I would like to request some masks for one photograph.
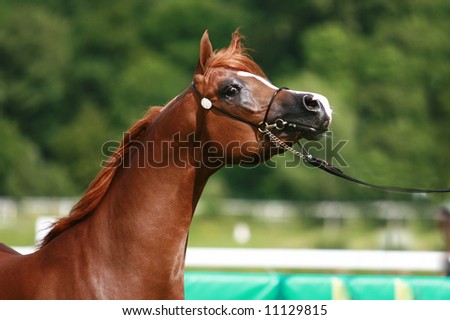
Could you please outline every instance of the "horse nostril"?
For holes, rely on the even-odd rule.
[[[307,110],[314,112],[317,112],[320,108],[321,106],[319,101],[314,99],[314,96],[312,95],[304,95],[303,100],[303,104]]]

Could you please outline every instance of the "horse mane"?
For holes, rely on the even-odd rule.
[[[109,158],[106,163],[98,174],[90,184],[82,197],[71,210],[68,216],[60,219],[53,224],[51,229],[41,242],[40,246],[43,247],[64,231],[74,225],[82,221],[88,217],[98,205],[108,190],[118,168],[120,168],[126,158],[129,154],[130,146],[138,139],[143,136],[159,114],[163,107],[152,107],[143,118],[136,122],[126,133],[118,149]]]
[[[238,32],[240,31],[235,31],[232,36],[231,44],[226,48],[215,51],[211,58],[207,62],[205,66],[206,68],[205,76],[208,76],[212,69],[221,67],[241,71],[245,71],[263,77],[267,79],[267,77],[260,67],[259,67],[249,55],[248,53],[249,49],[245,47],[241,42],[246,38]]]

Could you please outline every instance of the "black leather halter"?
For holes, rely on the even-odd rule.
[[[283,120],[284,119],[279,119],[275,120],[273,124],[268,124],[267,119],[272,105],[275,100],[276,96],[283,90],[289,89],[285,87],[280,87],[273,93],[266,110],[265,115],[263,119],[260,123],[256,124],[243,118],[239,117],[213,105],[212,104],[211,109],[214,109],[227,116],[238,121],[245,123],[257,129],[261,132],[263,132],[268,129],[274,128],[278,130],[284,130],[285,125],[289,123]],[[192,88],[196,94],[197,93],[200,98],[204,98],[200,92],[197,89],[193,81],[192,83]]]

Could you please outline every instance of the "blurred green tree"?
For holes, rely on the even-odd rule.
[[[0,111],[4,116],[14,120],[18,125],[21,131],[37,144],[42,144],[51,130],[56,126],[63,112],[59,111],[64,108],[63,102],[66,89],[64,79],[71,56],[71,45],[69,39],[70,25],[65,19],[56,15],[41,7],[32,5],[28,6],[17,5],[0,22],[0,93]]]
[[[0,5],[0,195],[58,195],[79,193],[95,175],[102,158],[101,145],[108,140],[119,140],[126,129],[152,105],[162,105],[188,87],[197,60],[199,39],[204,30],[209,29],[214,48],[226,47],[233,31],[239,27],[248,38],[247,43],[256,62],[260,64],[275,84],[326,94],[334,108],[333,134],[322,141],[322,145],[337,143],[341,140],[349,141],[340,152],[349,166],[345,171],[377,183],[430,187],[450,184],[450,172],[444,170],[450,157],[448,145],[450,113],[450,43],[447,32],[450,28],[450,4],[447,0],[411,1],[368,0],[363,2],[330,0],[286,2],[271,0],[192,1],[172,0],[99,1],[75,0],[4,1]],[[229,197],[303,199],[370,199],[400,197],[357,187],[302,166],[285,168],[290,156],[282,156],[256,168],[235,168],[218,172],[218,184]],[[327,157],[325,150],[313,150],[317,156]]]

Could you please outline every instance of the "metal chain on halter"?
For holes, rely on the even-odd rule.
[[[270,141],[276,146],[290,152],[296,156],[303,160],[312,158],[312,155],[311,155],[307,153],[306,154],[299,152],[301,151],[296,150],[284,142],[280,139],[268,129],[265,130],[261,132],[269,137]]]

